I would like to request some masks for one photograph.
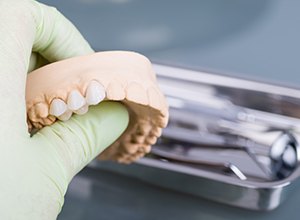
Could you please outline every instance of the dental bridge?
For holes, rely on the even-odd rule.
[[[94,161],[90,166],[96,169],[113,171],[124,175],[133,177],[159,186],[205,198],[230,205],[253,210],[272,210],[279,206],[288,196],[299,183],[300,171],[299,167],[300,103],[300,90],[291,88],[203,72],[168,66],[155,64],[154,68],[158,78],[159,85],[168,100],[170,116],[168,126],[163,130],[162,135],[149,154],[135,163],[127,166],[106,162]]]

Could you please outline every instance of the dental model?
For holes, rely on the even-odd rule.
[[[105,160],[116,160],[123,163],[130,163],[140,158],[150,151],[151,147],[156,141],[161,134],[162,129],[167,125],[168,117],[168,107],[165,98],[158,87],[155,74],[148,59],[143,56],[136,53],[130,52],[112,51],[114,52],[101,52],[79,57],[72,58],[47,65],[30,73],[27,78],[26,95],[26,100],[29,130],[35,128],[39,129],[45,126],[53,124],[58,119],[64,121],[68,120],[73,113],[78,114],[85,114],[88,110],[88,105],[96,105],[103,101],[108,100],[121,101],[127,106],[130,116],[130,121],[128,127],[121,137],[113,144],[100,154],[99,158]]]

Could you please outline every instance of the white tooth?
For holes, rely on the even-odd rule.
[[[56,117],[61,115],[67,110],[67,106],[65,102],[63,100],[59,99],[53,99],[51,103],[49,113],[52,115],[56,116]]]
[[[86,94],[86,100],[89,105],[95,105],[102,101],[105,97],[105,90],[104,88],[101,84],[96,81],[91,81],[87,89]]]
[[[83,115],[83,114],[87,113],[88,109],[88,105],[86,105],[81,108],[73,112],[79,115]]]
[[[85,99],[84,98],[80,93],[79,91],[75,90],[73,90],[69,95],[67,103],[69,110],[73,110],[71,111],[77,110],[84,106],[86,103]]]
[[[70,119],[70,117],[71,117],[73,112],[69,110],[66,111],[66,112],[59,116],[58,115],[58,119],[60,119],[62,121],[68,121],[66,120]]]

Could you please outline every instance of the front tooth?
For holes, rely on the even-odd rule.
[[[74,111],[79,109],[85,105],[86,103],[86,102],[84,98],[80,93],[79,91],[75,90],[73,90],[69,95],[67,103],[67,105],[69,109],[70,110]]]
[[[148,99],[147,94],[144,88],[139,84],[135,82],[132,82],[127,88],[127,99],[131,101],[133,101],[139,103],[143,105],[147,105],[148,103]]]
[[[53,99],[50,106],[50,111],[49,111],[51,115],[53,115],[57,117],[61,115],[67,110],[67,106],[65,102],[63,100],[59,99]]]
[[[66,121],[71,117],[73,112],[69,110],[66,111],[66,112],[59,116],[58,115],[58,119],[60,119],[62,121]]]
[[[86,101],[88,105],[96,105],[100,102],[105,98],[105,89],[101,84],[96,81],[91,81],[89,85],[86,92]]]
[[[74,111],[74,113],[79,114],[77,115],[82,115],[88,112],[88,105],[87,105],[83,106],[83,107],[79,109]]]
[[[160,109],[162,105],[161,106],[161,102],[160,98],[161,98],[159,93],[156,89],[152,88],[149,88],[148,91],[148,95],[149,103],[152,108],[160,110],[158,109]]]
[[[125,93],[123,84],[117,80],[114,80],[113,82],[109,84],[106,90],[107,94],[107,98],[111,100],[115,100],[117,101],[122,100],[124,99],[126,95]]]

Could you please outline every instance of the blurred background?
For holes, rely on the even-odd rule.
[[[300,1],[294,0],[226,0],[183,0],[77,0],[41,0],[41,2],[54,6],[73,22],[96,51],[107,50],[130,50],[142,53],[149,57],[153,62],[207,71],[227,75],[299,88],[300,82],[299,70],[300,32],[299,26],[300,20]],[[300,189],[296,190],[287,203],[270,213],[260,213],[234,208],[160,188],[133,179],[108,172],[98,172],[91,168],[86,168],[74,179],[67,194],[65,206],[59,220],[75,219],[132,219],[188,219],[281,219],[285,217],[289,219],[298,219],[297,209],[300,201]]]
[[[90,43],[95,50],[131,50],[140,52],[150,57],[153,61],[192,68],[201,69],[248,78],[298,85],[300,80],[297,76],[299,71],[300,32],[298,26],[300,22],[299,8],[300,2],[296,0],[253,0],[249,1],[243,0],[189,0],[185,1],[177,0],[154,0],[150,1],[142,0],[42,0],[40,1],[56,7],[73,22]]]

